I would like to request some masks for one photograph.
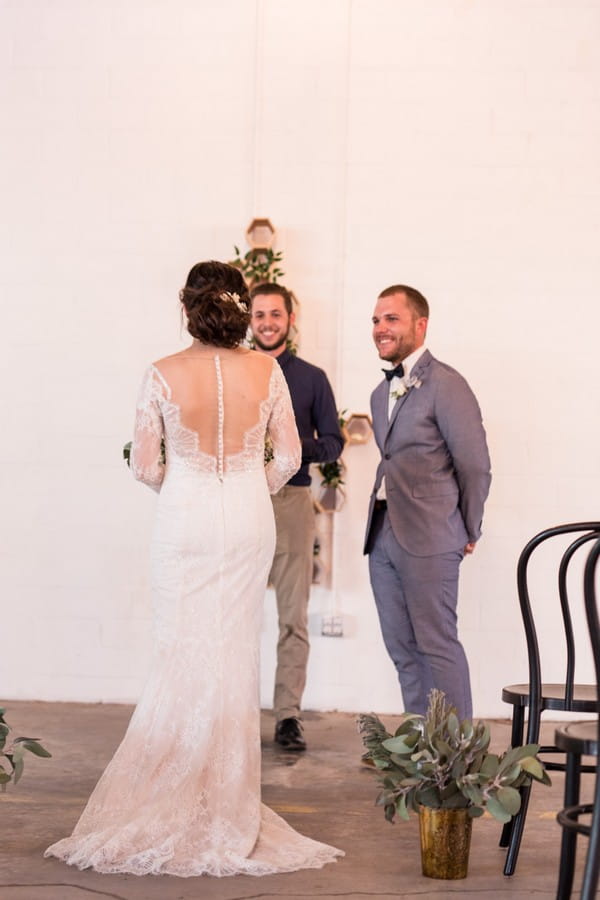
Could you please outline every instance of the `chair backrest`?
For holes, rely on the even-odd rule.
[[[575,671],[575,641],[568,594],[567,579],[569,567],[579,548],[591,540],[600,538],[600,521],[589,521],[568,524],[552,527],[537,534],[526,544],[520,555],[517,567],[517,584],[520,607],[526,636],[529,671],[529,716],[527,742],[535,743],[538,739],[542,699],[542,684],[541,657],[536,627],[530,599],[529,578],[529,565],[532,555],[537,548],[554,538],[560,538],[566,535],[578,535],[562,553],[558,567],[558,592],[565,637],[566,657],[566,669],[564,681],[564,695],[561,706],[566,710],[572,709]]]
[[[596,674],[596,681],[598,692],[598,701],[600,710],[600,625],[596,595],[596,571],[600,557],[600,539],[598,539],[589,553],[584,572],[584,593],[586,614]]]
[[[584,572],[584,591],[586,614],[595,666],[598,706],[600,711],[600,626],[595,586],[598,561],[600,557],[600,538],[593,546],[588,555]],[[600,878],[600,768],[597,768],[595,785],[591,828],[580,897],[584,900],[591,900],[598,896],[598,885]],[[600,715],[597,724],[597,740],[600,747]]]

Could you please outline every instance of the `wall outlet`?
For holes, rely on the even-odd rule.
[[[340,615],[324,615],[322,621],[321,634],[325,636],[339,637],[343,636],[343,617]]]

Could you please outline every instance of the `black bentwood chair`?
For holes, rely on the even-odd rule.
[[[577,834],[589,835],[589,839],[580,900],[592,900],[596,897],[600,871],[600,776],[596,774],[593,803],[580,804],[579,800],[581,765],[581,755],[592,755],[598,757],[600,741],[600,718],[593,721],[573,722],[557,729],[555,733],[555,743],[566,755],[566,769],[564,807],[556,817],[563,829],[560,860],[557,900],[567,900],[571,895],[575,863]],[[584,591],[586,614],[594,659],[598,692],[597,698],[600,710],[600,628],[595,587],[596,571],[600,554],[600,539],[592,547],[587,560],[584,575]],[[591,813],[591,826],[579,821],[579,817]]]
[[[512,747],[539,742],[541,715],[544,710],[597,713],[597,685],[575,684],[575,641],[568,597],[567,576],[570,565],[578,549],[591,540],[600,537],[600,521],[567,524],[547,529],[534,536],[523,548],[517,564],[517,585],[520,606],[525,632],[528,655],[529,683],[507,685],[502,692],[502,700],[513,705],[511,743]],[[566,654],[566,670],[564,683],[547,683],[542,680],[542,661],[530,598],[530,563],[533,552],[548,541],[560,547],[561,556],[558,566],[558,594],[564,630],[564,643]],[[512,875],[515,870],[526,818],[531,786],[524,786],[520,789],[521,805],[519,812],[504,826],[499,845],[508,848],[504,869],[504,875]],[[548,770],[566,771],[564,752],[554,745],[541,746],[540,754],[561,754],[561,759],[544,761]],[[578,535],[564,550],[564,536]],[[525,711],[528,710],[527,732],[525,741]],[[585,771],[595,771],[595,766],[581,767]],[[545,607],[549,608],[550,599],[545,599]]]

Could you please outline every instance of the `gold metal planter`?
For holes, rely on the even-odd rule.
[[[423,875],[431,878],[444,879],[459,879],[467,877],[472,821],[467,809],[435,809],[420,805],[419,814],[420,838]]]

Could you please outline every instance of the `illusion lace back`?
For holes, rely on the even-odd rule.
[[[202,348],[201,352],[177,354],[149,367],[138,400],[131,464],[134,476],[159,491],[151,555],[156,647],[150,675],[123,740],[98,783],[71,836],[52,845],[46,852],[74,865],[107,873],[198,875],[268,874],[322,866],[343,852],[299,834],[260,801],[259,631],[265,588],[274,549],[274,519],[268,491],[276,492],[300,466],[300,447],[288,390],[279,366],[269,357],[249,351]],[[264,466],[265,434],[270,437],[274,458]]]

